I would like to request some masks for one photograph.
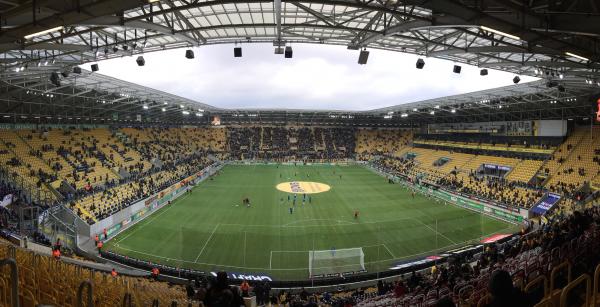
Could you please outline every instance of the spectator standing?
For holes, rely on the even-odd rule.
[[[248,284],[247,280],[243,280],[240,286],[240,288],[242,292],[242,297],[249,297],[249,293],[250,287],[249,282]]]
[[[236,288],[229,287],[228,277],[226,272],[218,272],[217,275],[216,280],[210,285],[208,290],[204,299],[204,304],[208,307],[238,307],[244,303],[238,292]]]
[[[151,275],[152,279],[156,281],[158,280],[158,277],[160,273],[159,269],[157,267],[153,267],[155,268],[152,268]]]
[[[491,300],[487,307],[503,307],[507,306],[516,307],[528,307],[533,306],[528,301],[523,292],[513,286],[512,278],[508,272],[503,270],[499,270],[492,273],[489,282],[489,291],[491,295]]]

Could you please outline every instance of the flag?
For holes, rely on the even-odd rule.
[[[3,199],[0,203],[1,208],[2,207],[5,207],[11,204],[13,200],[13,195],[11,194],[6,194]]]

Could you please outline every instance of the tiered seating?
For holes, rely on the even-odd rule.
[[[514,166],[512,170],[505,178],[510,181],[516,181],[520,182],[527,183],[533,178],[543,164],[543,161],[535,160],[522,160],[515,166]]]
[[[550,159],[546,161],[542,167],[542,172],[546,174],[555,174],[565,159],[569,156],[571,152],[575,147],[582,139],[588,132],[590,130],[584,129],[576,129],[555,151]]]
[[[476,176],[477,169],[484,163],[508,166],[514,169],[521,161],[517,159],[489,156],[480,156],[429,149],[408,147],[399,151],[402,157],[408,154],[415,154],[413,161],[408,162],[403,159],[384,158],[380,163],[388,170],[407,176],[412,180],[417,178],[427,182],[442,185],[459,192],[470,194],[509,205],[528,208],[536,204],[543,195],[542,190],[531,189],[518,185],[518,180],[511,180],[507,178],[485,178]],[[440,167],[433,164],[441,158],[451,159]],[[540,165],[540,162],[532,161],[532,165]]]
[[[190,128],[170,128],[166,129],[160,128],[146,128],[142,129],[136,128],[125,128],[120,131],[125,134],[131,142],[133,147],[140,153],[143,159],[150,161],[154,159],[158,159],[162,161],[173,161],[190,155],[200,151],[221,150],[226,146],[223,138],[225,133],[221,128],[208,128],[204,129]]]
[[[461,153],[451,152],[446,152],[448,153],[444,156],[450,159],[447,163],[439,167],[439,171],[443,173],[448,173],[454,170],[462,170],[464,165],[468,165],[471,160],[475,158],[475,155]]]
[[[576,130],[573,137],[575,141],[579,140],[573,147],[572,151],[562,160],[557,161],[560,165],[546,183],[546,187],[553,191],[566,194],[571,194],[578,189],[584,184],[589,182],[600,173],[600,160],[597,160],[600,156],[596,154],[596,150],[600,150],[600,127],[594,127],[590,135],[589,129],[583,128]]]
[[[345,159],[353,156],[355,148],[355,138],[354,129],[350,128],[306,127],[259,127],[228,127],[228,143],[231,156],[237,159],[266,159],[270,160],[303,159],[320,160]]]
[[[206,158],[197,156],[174,166],[170,164],[163,166],[163,170],[143,174],[137,180],[118,185],[114,187],[89,195],[71,203],[71,207],[89,222],[92,223],[107,217],[116,212],[160,190],[165,188],[190,175],[202,169],[208,165],[208,161]]]
[[[52,130],[44,132],[43,131],[21,130],[17,130],[16,133],[24,139],[33,149],[33,150],[41,153],[41,159],[55,171],[60,179],[66,179],[69,183],[74,183],[72,176],[73,168],[57,151],[61,146],[65,146],[69,141],[64,140],[62,130]]]
[[[356,135],[356,152],[360,154],[367,153],[376,153],[374,152],[392,154],[404,147],[408,146],[412,140],[412,131],[408,130],[401,130],[393,129],[395,130],[381,129],[358,129]]]
[[[109,180],[118,179],[118,175],[114,171],[109,168],[112,163],[108,160],[100,149],[102,145],[95,137],[94,133],[101,130],[93,130],[95,131],[71,129],[66,130],[56,129],[52,129],[45,133],[41,131],[32,131],[22,130],[18,132],[27,142],[31,142],[31,146],[42,151],[54,151],[56,154],[49,153],[43,156],[46,162],[50,162],[49,167],[54,167],[57,171],[59,175],[59,179],[65,179],[77,190],[81,190],[100,185]],[[44,144],[51,145],[50,150],[43,150]]]
[[[33,197],[39,196],[41,199],[33,199],[37,202],[48,201],[55,201],[56,197],[43,182],[51,182],[55,176],[55,172],[51,169],[37,156],[32,154],[32,150],[15,134],[11,131],[7,130],[0,130],[0,161],[3,161],[1,166],[11,174],[15,174],[24,180],[30,189],[38,188],[43,193],[34,193]]]
[[[546,229],[524,235],[502,244],[493,244],[488,246],[485,251],[474,257],[439,266],[433,274],[415,275],[398,280],[406,289],[399,294],[389,290],[377,296],[369,296],[358,302],[355,306],[368,307],[379,307],[436,306],[438,299],[447,298],[454,302],[456,306],[470,307],[486,306],[494,300],[494,306],[596,306],[600,301],[600,268],[597,250],[600,246],[600,211],[596,208],[559,219]],[[496,272],[501,270],[507,273],[514,289],[506,288],[499,278]],[[494,287],[490,293],[490,280],[494,278]]]
[[[65,180],[77,191],[68,195],[71,206],[83,218],[92,223],[122,208],[152,192],[196,171],[196,167],[206,166],[206,161],[197,157],[195,167],[184,165],[175,165],[176,161],[188,159],[197,152],[211,146],[223,148],[225,129],[125,129],[121,132],[114,133],[107,129],[78,129],[21,130],[16,131],[4,130],[0,131],[0,157],[3,162],[3,167],[25,179],[32,186],[38,186],[45,194],[56,197],[44,183],[52,183],[56,189],[60,184],[53,183]],[[125,170],[135,177],[145,173],[147,177],[134,183],[120,185],[123,180],[118,174],[118,170]],[[163,171],[153,170],[152,159],[162,160]],[[133,146],[124,145],[123,141],[132,142]]]
[[[558,143],[557,139],[550,140],[541,138],[538,139],[529,137],[527,138],[521,138],[517,136],[507,136],[480,134],[457,133],[447,134],[434,134],[418,135],[414,143],[417,144],[433,146],[445,148],[468,149],[475,149],[485,151],[540,154],[551,154]]]
[[[40,157],[41,153],[31,147],[22,139],[17,134],[9,130],[5,130],[1,132],[1,136],[5,143],[9,143],[13,146],[13,150],[17,157],[25,163],[25,164],[30,166],[29,168],[33,170],[39,175],[40,171],[50,175],[54,175],[55,171],[51,169],[49,165],[44,162]]]
[[[111,165],[111,166],[119,169],[123,169],[131,173],[136,173],[148,171],[153,166],[150,162],[142,159],[141,155],[136,150],[126,146],[119,140],[107,129],[94,129],[89,131],[85,131],[85,135],[92,137],[98,145],[98,149],[102,152]]]
[[[229,149],[232,155],[237,157],[244,158],[252,158],[258,151],[260,144],[260,135],[261,131],[259,127],[237,128],[233,128],[229,127],[228,130],[228,141]]]
[[[529,208],[536,204],[543,195],[543,192],[539,190],[529,189],[519,186],[504,180],[478,179],[470,174],[459,172],[456,176],[452,176],[448,179],[450,184],[458,187],[457,191],[470,194],[507,204],[511,206]]]
[[[75,141],[71,147],[66,147],[67,153],[67,158],[75,168],[75,189],[84,189],[88,186],[98,186],[109,180],[117,180],[118,176],[114,171],[110,169],[110,163],[104,163],[105,157],[98,148],[100,144],[88,131],[82,130],[71,130],[70,133]]]
[[[312,139],[314,139],[314,146],[315,150],[320,151],[325,151],[327,147],[324,134],[323,133],[321,128],[311,129],[305,128],[303,129],[308,129]]]
[[[47,256],[38,255],[12,246],[5,242],[0,242],[0,255],[1,259],[14,257],[18,265],[19,279],[19,296],[22,307],[33,307],[39,304],[67,307],[77,307],[77,291],[81,283],[88,279],[93,285],[93,296],[94,306],[104,306],[108,307],[121,306],[126,293],[131,294],[133,305],[138,306],[150,306],[154,300],[158,300],[160,306],[169,306],[173,300],[178,302],[179,306],[183,306],[186,298],[184,289],[180,286],[170,286],[166,283],[160,282],[151,282],[147,279],[122,276],[113,277],[108,274],[90,270],[82,267],[53,259]],[[10,306],[11,295],[10,288],[10,272],[6,266],[0,272],[0,285],[2,289],[0,293],[0,306]],[[87,298],[84,291],[83,299]]]
[[[225,151],[226,145],[226,128],[181,128],[181,132],[183,136],[191,140],[196,147],[197,150],[205,150],[217,152],[221,152]]]
[[[440,171],[438,166],[434,166],[434,162],[438,161],[440,158],[448,156],[449,152],[444,151],[432,150],[420,148],[409,148],[408,153],[416,154],[415,160],[416,164],[412,169],[409,174],[409,176],[413,177],[419,174],[423,174],[427,176],[426,178],[421,178],[430,182],[436,182],[440,179],[444,177],[448,174]]]
[[[317,150],[325,150],[325,145],[324,140],[322,134],[318,135],[314,133],[314,129],[303,127],[296,128],[290,128],[290,136],[295,136],[296,140],[297,138],[298,150],[300,152],[309,152]]]

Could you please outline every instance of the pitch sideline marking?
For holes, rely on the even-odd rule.
[[[209,243],[213,236],[220,224],[216,224],[211,234],[207,240],[199,253],[196,258],[194,262],[194,263],[198,263],[197,262],[200,256],[203,252],[207,245]]]

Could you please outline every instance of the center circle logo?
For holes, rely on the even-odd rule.
[[[286,182],[281,183],[276,186],[277,189],[283,192],[289,193],[304,194],[312,194],[326,192],[332,188],[328,185],[323,183],[316,182],[296,181]]]

